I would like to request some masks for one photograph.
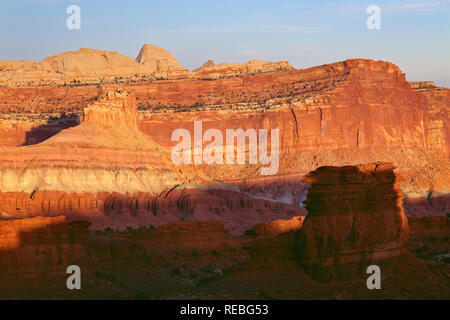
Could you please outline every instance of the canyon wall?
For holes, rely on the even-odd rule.
[[[117,54],[87,50],[50,57],[40,64],[26,63],[23,70],[4,63],[2,77],[12,73],[36,78],[33,84],[10,82],[0,90],[0,212],[5,216],[29,217],[43,215],[89,216],[95,228],[165,224],[171,221],[201,219],[222,220],[231,231],[240,234],[255,224],[278,219],[289,219],[307,214],[302,206],[309,185],[301,181],[304,175],[322,166],[338,166],[385,161],[394,163],[406,204],[414,203],[410,199],[426,200],[429,205],[410,205],[414,215],[441,214],[450,208],[446,196],[449,192],[449,89],[436,87],[427,82],[409,84],[398,67],[389,62],[355,59],[296,71],[285,63],[269,63],[255,61],[242,65],[209,63],[185,77],[178,63],[168,52],[153,46],[145,46],[136,60],[121,57]],[[171,149],[177,142],[171,141],[171,133],[179,127],[193,131],[193,121],[202,121],[203,132],[213,127],[224,133],[226,129],[280,129],[280,165],[276,175],[261,177],[260,172],[261,165],[174,165],[170,157]],[[51,85],[26,69],[38,72],[44,67],[48,71],[54,70],[71,76],[78,72],[82,77],[71,83]],[[150,78],[128,78],[136,68],[151,74]],[[154,72],[166,72],[165,79],[173,70],[175,79],[158,80]],[[102,77],[106,69],[112,81],[95,82],[96,72]],[[80,71],[72,61],[83,61]]]
[[[123,229],[127,227],[160,226],[174,221],[221,220],[232,234],[242,234],[255,224],[276,219],[288,219],[306,214],[304,209],[294,204],[269,199],[253,197],[232,186],[212,179],[201,171],[188,165],[177,167],[171,161],[169,151],[138,130],[136,101],[133,93],[123,89],[106,92],[83,110],[83,121],[80,125],[69,128],[36,145],[10,148],[4,147],[0,157],[0,217],[13,218],[28,218],[40,216],[67,216],[69,220],[89,220],[92,228],[102,230],[106,228]]]

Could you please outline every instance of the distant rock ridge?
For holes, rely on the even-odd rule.
[[[211,60],[207,60],[209,61],[205,62],[202,66],[198,68],[193,70],[193,72],[196,72],[204,70],[208,68],[214,67],[215,65],[215,63]]]
[[[436,88],[435,83],[432,81],[411,81],[413,82],[409,82],[411,86],[411,88],[416,90],[419,89],[425,89]]]
[[[145,44],[141,49],[136,59],[138,63],[142,64],[152,72],[165,75],[167,78],[180,77],[190,77],[190,72],[186,69],[167,51],[161,48],[154,45],[149,44]]]
[[[133,60],[114,51],[110,52],[102,50],[97,50],[86,48],[82,48],[72,52],[65,52],[51,56],[46,57],[43,61],[44,64],[48,64],[55,73],[65,75],[76,77],[93,76],[97,76],[101,74],[105,75],[128,74],[134,66]]]
[[[275,62],[265,62],[258,60],[252,60],[244,64],[233,63],[216,65],[210,61],[194,72],[187,70],[166,50],[151,44],[144,44],[135,60],[115,51],[110,51],[82,48],[76,51],[64,52],[47,57],[41,61],[32,61],[28,60],[18,61],[0,61],[0,86],[5,87],[67,86],[72,86],[92,84],[114,84],[169,79],[185,79],[194,77],[203,78],[217,78],[293,69],[287,61]]]
[[[225,77],[245,75],[260,73],[282,71],[290,70],[294,69],[287,61],[273,62],[267,62],[257,59],[253,59],[243,64],[237,63],[222,63],[215,65],[213,61],[209,60],[205,63],[199,68],[194,70],[193,73],[194,78],[206,78],[215,79]]]

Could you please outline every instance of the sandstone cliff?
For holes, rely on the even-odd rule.
[[[193,79],[163,80],[124,83],[119,94],[115,85],[79,85],[67,87],[0,88],[1,143],[12,147],[3,147],[0,156],[2,210],[11,215],[59,214],[71,207],[74,214],[88,213],[103,216],[112,210],[97,204],[111,196],[118,199],[112,211],[127,217],[117,223],[123,227],[127,223],[140,224],[128,208],[138,205],[143,221],[160,224],[174,220],[195,217],[224,219],[227,227],[242,232],[256,223],[305,215],[299,211],[305,187],[300,178],[323,165],[341,166],[388,160],[397,166],[402,190],[409,199],[425,199],[428,204],[419,215],[448,212],[449,202],[441,197],[449,192],[448,123],[449,89],[421,85],[417,87],[408,83],[398,67],[388,62],[357,59],[301,70],[286,70],[243,76],[225,76],[216,80]],[[170,135],[177,127],[192,130],[193,120],[203,120],[203,131],[213,127],[224,132],[227,128],[280,129],[280,170],[274,177],[259,177],[259,165],[219,166],[174,166],[170,159],[170,150],[174,145]],[[226,186],[233,201],[243,201],[242,209],[248,217],[237,223],[231,213],[234,209],[211,192],[197,193],[197,189],[205,188],[212,180]],[[177,212],[176,216],[162,214],[161,218],[146,217],[153,210],[148,203],[173,188],[168,198],[172,204],[166,207]],[[63,112],[87,119],[81,125],[70,127],[58,122],[47,123],[47,119]],[[188,195],[197,204],[213,202],[218,206],[189,205],[190,214],[173,208]],[[39,144],[17,148],[28,140]],[[101,90],[112,93],[105,97],[98,94]],[[264,212],[259,220],[255,218],[260,210]],[[276,207],[287,202],[290,206]]]
[[[104,126],[121,127],[137,129],[138,118],[135,94],[128,91],[118,89],[114,91],[107,92],[105,97],[84,108],[83,113],[83,121],[87,123],[99,124]]]
[[[189,166],[176,167],[171,161],[169,151],[138,130],[137,125],[138,118],[135,95],[131,92],[117,88],[102,94],[84,109],[83,123],[64,130],[37,145],[18,148],[7,148],[0,156],[0,217],[25,217],[66,215],[70,220],[90,220],[92,228],[104,230],[107,226],[122,230],[126,227],[159,226],[175,221],[220,220],[232,234],[242,234],[255,224],[276,219],[287,219],[305,214],[304,209],[292,204],[254,198],[229,185],[213,181],[200,171]]]
[[[322,281],[328,281],[337,277],[354,278],[355,271],[363,274],[368,266],[374,264],[397,257],[404,252],[409,232],[407,219],[403,212],[402,205],[402,195],[391,164],[376,163],[358,166],[337,167],[322,167],[306,176],[304,180],[311,184],[305,204],[309,213],[304,222],[302,229],[298,232],[297,245],[297,250],[300,263],[304,269]]]

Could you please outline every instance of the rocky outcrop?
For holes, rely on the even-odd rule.
[[[192,72],[194,72],[194,73],[199,71],[204,70],[208,68],[214,67],[215,65],[215,64],[212,60],[208,60],[208,61],[204,63],[201,67],[198,68],[193,70]]]
[[[139,66],[134,63],[133,59],[120,54],[117,52],[111,52],[86,48],[82,48],[78,50],[70,52],[65,52],[51,56],[46,57],[43,61],[43,65],[49,65],[52,71],[70,78],[71,77],[77,80],[80,80],[84,78],[96,77],[128,75],[138,71]]]
[[[137,115],[136,98],[134,93],[121,89],[107,92],[104,98],[102,98],[87,107],[83,109],[84,122],[91,123],[104,126],[123,127],[137,129],[138,113]]]
[[[150,72],[153,72],[165,78],[185,78],[190,76],[190,72],[179,64],[179,62],[167,51],[159,47],[149,44],[145,44],[141,49],[136,59],[137,62],[144,65]]]
[[[426,136],[427,147],[435,153],[445,158],[450,158],[450,99],[450,89],[435,87],[434,83],[426,82],[427,83],[420,82],[419,85],[412,86],[416,92],[425,97],[427,105],[427,138]]]
[[[408,222],[402,208],[402,195],[392,165],[383,163],[374,163],[365,165],[341,167],[322,167],[307,175],[303,180],[311,184],[305,204],[308,214],[298,235],[296,242],[296,249],[301,266],[314,277],[322,281],[328,281],[343,278],[355,279],[355,274],[363,274],[369,265],[383,263],[399,256],[404,252],[409,232]]]
[[[237,63],[223,63],[215,65],[213,61],[209,60],[205,63],[199,68],[193,71],[193,75],[195,78],[208,79],[216,79],[225,77],[238,76],[244,76],[259,73],[292,70],[293,68],[287,61],[273,62],[267,62],[256,59],[247,62],[243,64]]]
[[[0,86],[22,86],[43,83],[50,83],[56,81],[63,81],[61,75],[55,73],[51,66],[44,62],[24,60],[22,61],[4,61],[0,62]]]
[[[425,89],[436,88],[435,83],[432,81],[417,81],[413,82],[409,82],[412,88],[416,90]]]

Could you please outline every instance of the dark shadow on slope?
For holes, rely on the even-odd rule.
[[[39,126],[33,128],[26,133],[25,142],[20,146],[34,145],[42,142],[55,135],[61,131],[68,128],[76,126],[80,124],[80,117],[75,114],[66,115],[63,111],[59,117],[50,117],[47,122]]]

